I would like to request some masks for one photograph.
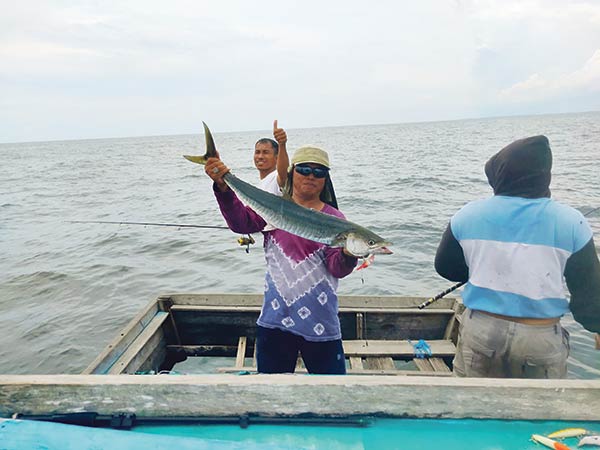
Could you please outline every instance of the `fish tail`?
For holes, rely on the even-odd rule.
[[[192,162],[199,164],[205,165],[208,158],[213,157],[217,157],[218,155],[214,141],[211,133],[208,127],[204,121],[203,124],[205,134],[206,152],[205,154],[201,156],[183,155],[183,157]]]

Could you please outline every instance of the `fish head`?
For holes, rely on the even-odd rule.
[[[340,243],[346,250],[346,251],[355,256],[364,258],[376,254],[389,254],[393,253],[386,247],[392,244],[376,234],[365,229],[361,230],[353,230],[346,233]]]
[[[600,448],[600,435],[595,435],[593,436],[588,436],[584,437],[579,441],[578,446],[579,447],[588,445],[593,446],[599,446]]]

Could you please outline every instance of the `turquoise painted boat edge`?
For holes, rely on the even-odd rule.
[[[189,437],[167,436],[131,431],[125,431],[69,425],[48,422],[8,419],[0,419],[0,448],[7,450],[41,449],[48,450],[96,450],[100,449],[123,450],[139,449],[150,450],[157,450],[170,448],[180,450],[239,450],[243,449],[252,450],[264,449],[269,450],[278,450],[284,447],[246,442],[240,443],[230,441]]]

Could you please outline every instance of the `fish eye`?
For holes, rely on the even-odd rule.
[[[368,241],[368,245],[371,246],[375,245],[375,241],[372,239]]]

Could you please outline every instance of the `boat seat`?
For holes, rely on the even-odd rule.
[[[349,362],[348,374],[361,374],[365,375],[374,374],[399,375],[437,375],[446,376],[451,375],[451,370],[444,360],[454,357],[456,350],[454,343],[448,339],[426,341],[431,349],[431,356],[423,358],[416,357],[414,348],[411,342],[407,340],[349,340],[343,341],[345,355]],[[248,337],[243,336],[238,339],[238,347],[235,366],[220,368],[219,372],[234,372],[243,371],[256,372],[256,346],[254,346],[254,353],[251,366],[245,366]],[[395,360],[413,361],[418,370],[397,370]],[[299,356],[295,372],[302,373],[306,371]]]

